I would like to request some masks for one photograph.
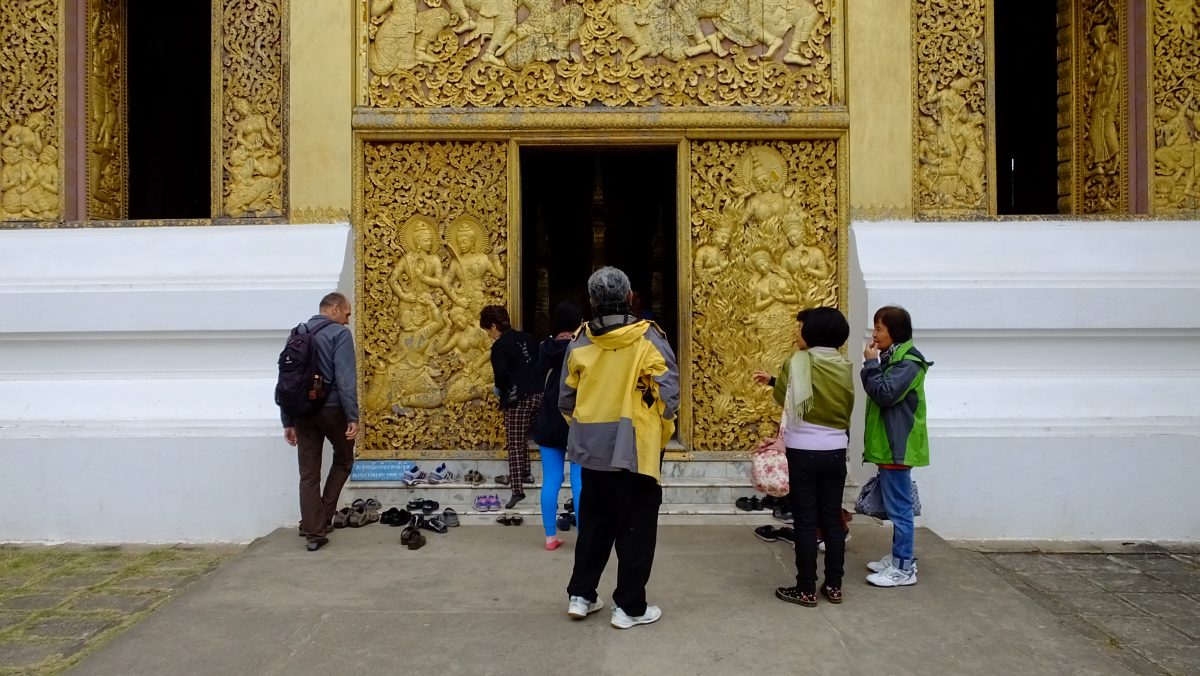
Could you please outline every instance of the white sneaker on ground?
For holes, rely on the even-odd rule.
[[[662,614],[661,609],[656,606],[648,605],[644,614],[640,616],[631,617],[618,607],[613,607],[611,622],[612,626],[619,629],[627,629],[638,625],[654,623],[660,619]]]
[[[818,540],[818,548],[820,552],[825,552],[826,548],[824,540]],[[847,534],[844,541],[849,542],[851,539],[851,535]],[[871,564],[868,564],[869,567]]]
[[[891,587],[908,586],[916,584],[917,580],[917,574],[915,569],[909,571],[905,571],[890,564],[885,570],[867,576],[866,581],[870,584],[880,587]]]
[[[604,604],[602,600],[598,598],[595,602],[589,602],[586,598],[579,596],[571,596],[569,599],[569,605],[567,613],[571,618],[578,620],[584,619],[589,615],[598,611],[603,608]]]
[[[889,567],[894,565],[894,559],[889,553],[877,561],[868,562],[867,566],[868,570],[877,573],[883,572],[885,570]],[[912,567],[913,573],[917,572],[917,565],[915,560]]]

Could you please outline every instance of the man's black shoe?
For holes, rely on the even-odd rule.
[[[328,537],[320,537],[320,538],[308,540],[306,546],[307,551],[312,552],[316,551],[329,542]]]

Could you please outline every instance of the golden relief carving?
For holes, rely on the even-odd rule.
[[[447,9],[440,0],[363,0],[365,91],[366,104],[378,107],[525,107],[605,105],[822,106],[840,103],[839,82],[833,64],[838,16],[833,0],[580,0],[446,0]]]
[[[283,38],[284,0],[227,0],[220,4],[222,89],[220,93],[222,192],[222,215],[237,218],[251,216],[281,216],[284,212],[283,114],[284,109],[283,86]]]
[[[91,219],[114,220],[126,218],[128,193],[125,146],[126,119],[125,115],[126,95],[125,83],[126,46],[122,0],[90,0],[88,4],[87,62],[86,66],[88,111],[87,126],[87,170],[88,192],[87,217]]]
[[[1200,103],[1197,99],[1200,92],[1200,0],[1156,0],[1153,4],[1153,14],[1150,28],[1153,47],[1153,150],[1152,206],[1155,213],[1196,212],[1200,206]]]
[[[1063,214],[1075,213],[1074,194],[1074,151],[1075,147],[1074,132],[1075,127],[1074,100],[1074,44],[1075,0],[1056,0],[1056,21],[1057,81],[1056,85],[1057,155],[1057,212]]]
[[[1076,12],[1075,59],[1076,71],[1075,122],[1076,152],[1074,157],[1076,206],[1077,213],[1128,212],[1128,140],[1126,108],[1127,90],[1126,64],[1127,38],[1125,26],[1124,4],[1111,0],[1080,0]]]
[[[59,54],[60,6],[53,0],[13,1],[0,2],[0,26],[6,38],[0,43],[0,61],[5,67],[0,83],[3,104],[0,108],[0,220],[55,220],[61,215],[59,150],[60,106]]]
[[[360,260],[362,264],[359,322],[365,379],[364,413],[367,453],[381,458],[401,449],[425,448],[482,450],[498,448],[502,443],[501,417],[491,394],[490,340],[478,325],[479,310],[485,305],[506,303],[507,146],[503,143],[366,143]]]
[[[835,140],[759,143],[710,141],[691,143],[692,341],[693,448],[700,451],[748,448],[771,424],[777,424],[778,409],[748,377],[757,368],[774,372],[794,350],[797,311],[808,306],[838,306],[839,212],[836,144]]]
[[[914,120],[914,210],[919,213],[954,215],[986,214],[990,208],[987,187],[986,95],[986,0],[914,0],[914,93],[916,113]]]

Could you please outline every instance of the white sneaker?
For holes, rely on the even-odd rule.
[[[867,565],[868,570],[879,574],[894,564],[894,559],[889,553],[879,560],[870,562]],[[913,573],[917,572],[917,565],[915,560],[912,567]]]
[[[826,552],[825,540],[818,540],[818,548],[820,552]],[[845,541],[848,542],[851,540],[851,535],[848,533],[845,537]],[[868,564],[869,567],[872,564]]]
[[[661,617],[662,613],[661,609],[656,606],[648,605],[644,614],[640,616],[632,617],[628,615],[619,607],[614,607],[612,613],[611,623],[613,627],[620,629],[627,629],[639,625],[652,623],[658,621]]]
[[[570,617],[577,620],[581,620],[603,608],[604,605],[602,600],[598,598],[595,602],[590,602],[582,596],[571,596],[569,599],[569,605],[567,613]]]
[[[905,571],[890,564],[885,570],[871,574],[866,577],[866,581],[874,586],[883,587],[891,587],[908,586],[916,584],[917,580],[917,574],[915,569],[909,571]]]

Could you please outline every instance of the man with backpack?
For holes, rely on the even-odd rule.
[[[351,313],[350,303],[342,293],[331,292],[322,299],[318,314],[293,329],[279,360],[279,378],[276,390],[276,403],[280,406],[285,440],[298,448],[300,516],[300,532],[307,538],[307,551],[315,551],[327,543],[341,490],[350,475],[354,459],[354,442],[359,432],[359,416],[356,381],[356,359],[352,335],[347,326]],[[329,439],[333,449],[332,464],[322,492],[320,482],[324,439]]]

